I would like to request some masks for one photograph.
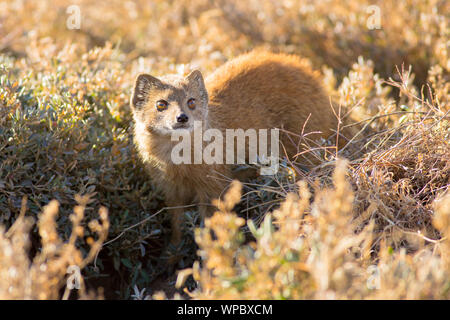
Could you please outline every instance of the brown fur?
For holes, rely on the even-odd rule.
[[[171,142],[169,133],[177,115],[184,112],[192,119],[204,120],[208,127],[223,130],[241,128],[245,130],[250,128],[259,129],[281,128],[298,135],[302,133],[317,132],[312,138],[329,137],[337,127],[337,119],[330,106],[330,101],[321,84],[317,73],[312,71],[303,60],[296,56],[258,51],[254,51],[229,61],[219,68],[204,81],[199,71],[195,71],[186,78],[169,76],[157,79],[149,75],[141,75],[137,78],[136,85],[131,101],[135,123],[135,141],[141,156],[148,165],[151,176],[164,193],[167,205],[172,206],[182,206],[199,202],[208,204],[214,198],[219,197],[227,185],[226,181],[212,178],[213,175],[233,177],[231,165],[184,164],[178,165],[173,164],[170,157],[172,148],[176,142]],[[180,241],[181,208],[173,211],[173,233],[172,242],[176,244]],[[291,157],[299,151],[297,147],[298,138],[294,138],[295,143],[284,134],[280,134],[281,141],[287,153]],[[156,111],[155,104],[160,98],[170,102],[166,111]],[[195,98],[198,104],[195,110],[190,110],[186,105],[188,98]],[[206,206],[200,206],[200,212],[204,216],[211,212]],[[280,153],[284,150],[282,146]]]

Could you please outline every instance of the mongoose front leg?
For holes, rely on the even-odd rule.
[[[169,242],[163,252],[161,257],[163,261],[166,261],[170,268],[174,267],[182,257],[180,254],[180,250],[183,244],[182,240],[183,234],[182,228],[184,221],[184,208],[176,208],[172,209],[168,209],[166,213],[170,214],[171,226],[171,234]],[[170,203],[169,207],[178,207],[174,203]]]
[[[182,237],[182,227],[181,227],[184,221],[183,216],[184,210],[181,208],[171,210],[174,212],[170,212],[171,216],[171,232],[170,245],[176,248],[180,245]]]

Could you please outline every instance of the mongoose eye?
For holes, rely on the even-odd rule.
[[[156,102],[156,107],[158,111],[162,111],[166,109],[167,109],[168,105],[168,102],[164,100],[160,100]]]
[[[196,102],[194,98],[190,98],[187,103],[188,107],[191,109],[195,109],[196,106]]]

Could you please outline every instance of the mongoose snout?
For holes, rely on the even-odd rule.
[[[177,116],[177,122],[180,123],[186,123],[189,119],[189,118],[185,113],[181,113],[181,114]]]

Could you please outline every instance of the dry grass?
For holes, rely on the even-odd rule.
[[[296,161],[281,160],[282,168],[276,177],[263,177],[240,186],[235,184],[217,214],[201,230],[196,212],[188,207],[184,242],[178,286],[186,280],[185,289],[194,298],[336,298],[449,299],[449,272],[450,99],[448,1],[290,1],[182,0],[160,1],[89,1],[85,0],[0,1],[0,226],[0,298],[66,298],[64,287],[68,265],[80,266],[85,280],[78,297],[90,298],[86,289],[104,287],[105,298],[143,298],[156,292],[155,282],[166,282],[165,291],[173,294],[174,277],[167,277],[159,257],[170,232],[162,198],[146,175],[132,144],[131,115],[127,102],[136,73],[181,73],[197,67],[207,74],[228,59],[256,47],[303,55],[322,73],[337,112],[347,109],[360,133],[344,148],[336,151],[336,138],[317,143],[304,137],[299,142],[309,146],[321,163],[312,170],[305,170],[299,157]],[[105,238],[108,222],[84,230],[84,239],[79,227],[85,227],[81,212],[91,221],[103,205],[109,209],[109,239]],[[80,30],[67,29],[67,6],[79,5],[82,17]],[[368,29],[368,5],[378,5],[381,14],[380,29]],[[75,206],[73,221],[68,217]],[[39,221],[34,228],[30,219]]]
[[[234,183],[218,213],[206,221],[204,229],[197,229],[196,240],[200,248],[199,254],[203,263],[195,263],[193,268],[182,272],[183,277],[192,273],[200,288],[189,294],[194,298],[207,299],[450,299],[448,238],[450,210],[450,195],[444,196],[435,202],[435,215],[433,223],[443,235],[440,240],[426,240],[432,243],[427,246],[422,245],[412,254],[408,254],[405,249],[393,250],[387,236],[380,241],[377,257],[373,257],[373,244],[377,237],[374,231],[377,222],[373,218],[360,232],[354,233],[360,222],[353,219],[355,194],[346,176],[346,161],[338,161],[333,176],[333,186],[319,190],[310,204],[311,193],[304,181],[298,182],[299,192],[289,193],[279,208],[266,215],[260,227],[256,228],[251,219],[246,222],[256,241],[243,244],[244,235],[241,230],[246,221],[230,211],[241,197],[240,183]],[[414,234],[417,240],[425,240],[420,234]]]
[[[41,248],[30,260],[29,254],[30,244],[29,233],[33,223],[33,218],[25,217],[26,209],[26,198],[23,199],[21,213],[9,230],[5,232],[3,225],[0,229],[0,273],[2,281],[0,283],[0,299],[60,299],[60,290],[66,288],[62,299],[68,299],[71,289],[66,284],[70,281],[76,286],[78,298],[85,299],[91,299],[95,297],[95,293],[88,293],[82,277],[77,277],[76,268],[80,270],[93,260],[94,256],[99,250],[108,233],[109,223],[106,208],[101,208],[100,212],[101,224],[96,220],[92,220],[89,224],[90,231],[97,234],[98,240],[88,236],[87,241],[91,249],[85,256],[76,246],[76,242],[84,236],[84,228],[80,225],[84,215],[85,207],[89,201],[89,197],[85,196],[77,199],[79,205],[74,208],[74,213],[69,217],[72,223],[72,231],[68,241],[64,242],[58,235],[55,220],[59,205],[56,200],[51,201],[44,209],[38,223],[39,235],[41,239]],[[67,274],[75,276],[66,280]]]

